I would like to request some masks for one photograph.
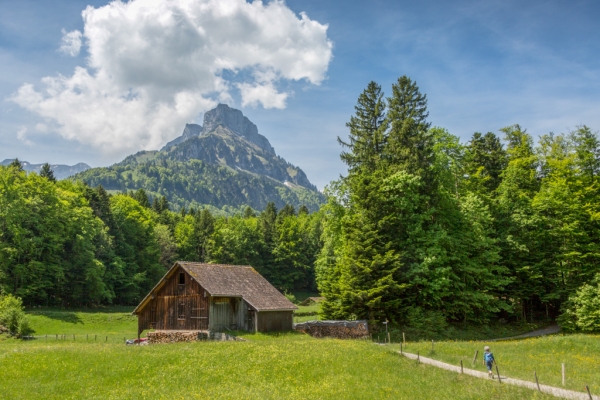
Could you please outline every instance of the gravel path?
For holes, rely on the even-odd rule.
[[[541,392],[549,394],[559,398],[588,400],[590,399],[589,394],[540,384],[539,389]],[[461,367],[438,361],[427,357],[419,356],[419,359],[421,363],[456,372],[461,374]],[[505,377],[501,375],[501,384],[507,384],[524,387],[534,390],[538,390],[536,383],[512,378]],[[466,368],[464,368],[462,373],[472,376],[489,380],[487,372],[482,372]],[[417,355],[405,352],[399,353],[410,359],[417,360]],[[591,398],[594,400],[600,400],[600,396],[593,395]],[[497,375],[493,381],[497,381]]]
[[[557,325],[552,325],[547,327],[530,332],[521,335],[503,338],[484,340],[490,342],[508,340],[521,339],[534,337],[555,334],[560,332],[560,327]]]

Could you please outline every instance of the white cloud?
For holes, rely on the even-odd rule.
[[[243,105],[262,105],[266,108],[284,108],[288,94],[278,92],[277,85],[281,80],[304,81],[319,85],[323,80],[332,56],[332,43],[327,37],[327,26],[311,20],[304,14],[297,16],[281,1],[248,3],[244,0],[135,0],[127,2],[114,1],[100,8],[89,6],[83,11],[85,45],[89,54],[86,67],[77,67],[71,76],[51,76],[42,79],[42,88],[38,89],[30,84],[23,84],[11,98],[14,102],[59,126],[59,133],[64,137],[96,146],[108,155],[141,149],[156,148],[179,133],[183,125],[221,101],[231,101],[231,90],[240,90]],[[70,48],[75,53],[77,36],[74,31],[63,35],[63,45],[74,45]]]
[[[59,51],[64,54],[69,55],[73,57],[78,55],[80,51],[82,44],[82,34],[78,29],[67,33],[63,28],[62,30],[63,34],[61,44]]]
[[[21,141],[26,145],[29,146],[33,146],[34,144],[34,142],[33,142],[26,137],[27,129],[26,127],[22,127],[18,130],[17,134],[17,138]]]
[[[242,106],[251,106],[256,107],[260,102],[264,108],[276,108],[281,109],[285,108],[286,104],[285,102],[288,96],[288,93],[278,93],[272,82],[268,82],[263,84],[258,83],[254,84],[243,83],[237,85],[241,93],[242,99]]]

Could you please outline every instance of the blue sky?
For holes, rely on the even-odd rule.
[[[276,31],[294,42],[297,60],[274,61],[258,72],[273,71],[277,78],[265,77],[233,56],[230,61],[240,65],[226,90],[208,92],[195,83],[207,101],[225,101],[244,112],[270,141],[281,156],[304,169],[311,181],[321,188],[345,172],[336,138],[348,134],[345,125],[352,113],[357,97],[370,80],[377,81],[388,94],[391,85],[401,74],[410,76],[428,96],[430,121],[467,141],[474,132],[498,131],[501,127],[518,123],[536,137],[549,132],[565,132],[581,124],[600,130],[600,29],[600,3],[596,1],[428,1],[334,1],[290,0],[285,3],[299,21],[303,11],[311,21],[328,26],[324,37],[317,28],[308,33],[296,28],[280,30],[264,8],[255,23],[267,21],[263,38]],[[64,32],[85,31],[81,12],[88,6],[99,8],[109,3],[105,1],[30,1],[10,2],[2,0],[0,7],[0,159],[17,157],[32,162],[67,163],[85,162],[93,166],[105,166],[121,160],[126,154],[165,142],[183,131],[184,121],[201,122],[202,114],[210,105],[206,102],[188,102],[191,108],[177,118],[141,110],[139,117],[116,120],[118,134],[106,143],[94,139],[103,133],[94,131],[94,115],[86,122],[71,118],[68,108],[61,107],[60,98],[49,108],[22,94],[16,102],[15,95],[26,83],[33,85],[34,93],[41,93],[45,86],[41,78],[62,76],[71,79],[77,66],[94,71],[88,62],[89,51],[84,38],[81,50],[75,57],[59,51]],[[167,86],[149,88],[148,107],[175,92],[164,94]],[[241,92],[240,82],[264,89],[255,102]],[[109,56],[105,64],[110,71],[125,69],[124,60]],[[304,55],[312,47],[320,49],[318,55],[323,62],[315,64]],[[255,43],[266,59],[272,55],[272,43]],[[225,24],[220,20],[210,35],[219,35]],[[94,110],[94,97],[90,97],[84,110]],[[296,21],[287,16],[281,22],[296,27]],[[299,74],[290,72],[292,64],[304,69]],[[125,83],[135,92],[135,82]],[[128,145],[110,146],[122,140]],[[327,49],[327,43],[332,44],[331,55]],[[160,123],[178,125],[165,128]],[[240,27],[236,19],[230,26]]]

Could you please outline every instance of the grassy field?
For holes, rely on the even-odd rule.
[[[18,399],[97,399],[161,398],[270,399],[337,399],[341,398],[364,399],[384,398],[403,399],[478,399],[482,398],[505,399],[549,398],[532,391],[452,373],[409,361],[386,348],[362,341],[320,340],[297,334],[275,335],[246,335],[248,342],[204,342],[146,346],[131,346],[101,343],[3,340],[0,344],[0,391],[5,398]]]
[[[312,320],[319,320],[318,312],[320,308],[320,304],[316,303],[312,303],[311,305],[305,306],[298,305],[298,310],[296,310],[294,317],[294,322],[299,323],[297,322],[302,322]]]
[[[580,335],[556,335],[519,340],[486,343],[482,341],[465,341],[457,342],[447,341],[434,343],[434,352],[431,351],[431,342],[408,343],[405,347],[406,351],[413,353],[418,351],[422,355],[457,365],[463,360],[464,366],[485,371],[482,359],[483,345],[489,345],[496,359],[501,374],[534,382],[534,369],[537,374],[541,384],[546,384],[562,388],[561,362],[565,364],[566,372],[566,388],[579,391],[585,391],[585,385],[589,386],[592,394],[600,394],[600,369],[598,365],[600,358],[600,335]],[[480,350],[475,366],[471,365],[476,350]]]
[[[57,335],[70,335],[71,341],[73,333],[81,341],[85,335],[92,336],[97,335],[101,337],[96,340],[105,340],[122,343],[124,337],[132,338],[137,337],[137,317],[130,314],[134,307],[105,307],[107,308],[70,310],[38,308],[27,310],[28,317],[35,332],[34,336],[43,336],[47,335],[51,338]]]
[[[136,321],[130,314],[130,308],[106,308],[97,310],[66,310],[36,309],[28,311],[32,325],[40,339],[27,341],[0,338],[0,397],[16,399],[52,399],[99,398],[106,399],[146,398],[286,399],[329,398],[460,399],[542,399],[551,398],[537,392],[453,373],[405,359],[397,354],[398,345],[379,346],[367,341],[315,339],[305,335],[291,333],[279,335],[241,334],[248,342],[204,342],[146,346],[126,346],[122,344],[124,336],[135,337]],[[491,344],[503,374],[531,380],[533,362],[539,362],[538,374],[542,383],[560,385],[560,361],[555,369],[557,356],[567,364],[567,387],[581,391],[581,384],[588,384],[593,392],[598,390],[599,376],[592,359],[599,353],[598,336],[574,335]],[[431,342],[411,342],[405,350],[453,363],[463,360],[472,360],[475,349],[484,347],[482,342],[447,342],[435,343],[435,352],[431,355]],[[76,339],[57,340],[45,334],[77,334]],[[481,354],[476,368],[482,370]],[[92,340],[92,335],[100,335],[99,341]],[[108,335],[108,343],[101,340]]]

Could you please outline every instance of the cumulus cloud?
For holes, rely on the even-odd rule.
[[[63,33],[61,45],[59,51],[66,55],[75,56],[79,54],[82,44],[82,34],[80,31],[76,30],[70,32],[66,32],[63,28],[61,33]]]
[[[144,148],[158,148],[161,144],[179,134],[185,122],[190,122],[200,113],[216,105],[217,101],[231,101],[231,91],[239,90],[243,105],[284,108],[289,94],[276,89],[281,81],[304,81],[318,85],[323,81],[332,55],[332,43],[327,37],[327,26],[311,19],[305,14],[296,15],[281,1],[248,3],[244,0],[135,0],[127,2],[114,1],[100,8],[89,6],[83,11],[84,31],[78,37],[75,31],[63,34],[64,53],[77,54],[84,37],[88,54],[86,66],[76,68],[71,76],[56,75],[43,78],[41,88],[28,84],[22,85],[11,99],[21,106],[57,124],[62,136],[96,146],[106,153],[119,153]]]

